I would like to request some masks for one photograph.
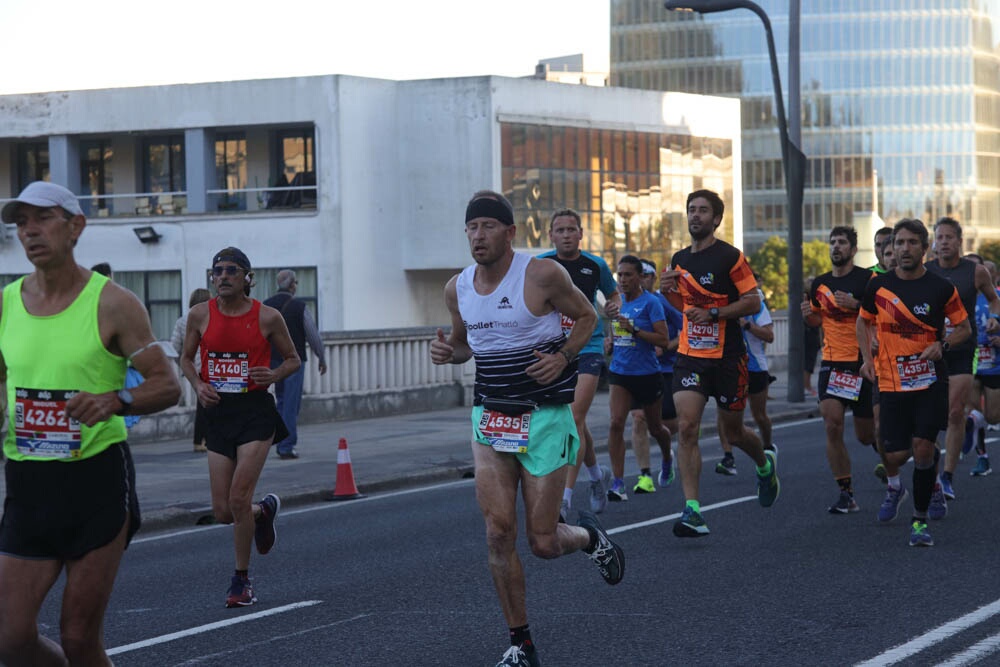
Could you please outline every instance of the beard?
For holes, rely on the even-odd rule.
[[[836,258],[831,257],[831,262],[834,267],[842,267],[849,263],[850,257],[840,256]]]
[[[689,225],[689,232],[692,239],[696,241],[700,241],[705,239],[709,237],[714,231],[714,227],[708,228],[703,228],[696,230]]]

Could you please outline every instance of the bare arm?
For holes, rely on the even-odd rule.
[[[746,320],[747,327],[745,327],[747,331],[764,342],[767,343],[773,343],[774,339],[773,323],[762,326],[758,326],[751,317]]]
[[[546,299],[554,310],[573,319],[574,324],[564,345],[558,352],[550,354],[543,353],[536,350],[534,354],[538,361],[527,368],[526,373],[541,384],[549,384],[557,380],[570,362],[589,341],[597,325],[597,315],[593,306],[582,292],[574,286],[567,271],[560,265],[554,262],[538,262],[532,261],[529,266],[526,276]]]
[[[199,402],[203,405],[209,406],[217,404],[220,400],[217,391],[210,385],[201,380],[195,361],[195,357],[198,352],[203,330],[207,327],[209,312],[207,303],[201,303],[196,305],[189,311],[183,346],[179,362],[182,373],[194,389]]]
[[[862,376],[871,381],[875,381],[875,370],[872,351],[872,346],[871,323],[864,316],[859,315],[856,321],[856,335],[860,351],[862,355],[863,361],[860,371]]]
[[[755,314],[760,310],[760,299],[757,289],[755,288],[745,293],[741,294],[739,299],[718,309],[718,320],[734,319]],[[690,321],[697,324],[707,324],[713,321],[707,308],[692,306],[683,311]]]
[[[996,290],[988,269],[981,265],[977,265],[975,275],[975,286],[986,299],[990,312],[994,314],[1000,314],[1000,297],[997,296]],[[996,324],[992,326],[987,328],[995,328]]]
[[[449,335],[445,337],[443,330],[438,328],[436,339],[430,345],[430,355],[433,363],[437,365],[450,364],[463,364],[472,357],[472,350],[468,343],[466,329],[458,308],[457,293],[457,286],[458,275],[450,279],[445,288],[445,301],[451,317],[452,326]]]

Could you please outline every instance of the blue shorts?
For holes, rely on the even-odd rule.
[[[578,369],[578,373],[599,376],[601,375],[606,363],[605,356],[601,353],[582,353],[577,357]]]

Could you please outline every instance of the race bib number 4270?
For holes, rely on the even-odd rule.
[[[65,458],[75,458],[80,455],[81,439],[80,423],[66,415],[66,403],[78,392],[71,390],[28,389],[17,387],[15,391],[14,420],[15,442],[18,452],[28,456],[58,459]]]

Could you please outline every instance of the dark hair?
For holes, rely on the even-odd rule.
[[[889,235],[893,234],[893,229],[888,226],[881,228],[875,232],[874,237],[876,240],[880,236],[888,234]]]
[[[724,203],[720,196],[713,191],[705,189],[701,189],[690,193],[687,198],[685,207],[690,206],[691,201],[697,198],[705,198],[709,203],[713,210],[713,216],[720,218],[723,216],[725,207]]]
[[[552,215],[550,221],[550,231],[552,230],[555,219],[559,217],[571,217],[575,219],[578,227],[582,229],[582,222],[581,217],[578,212],[570,208],[564,208],[555,211]]]
[[[110,277],[112,273],[112,270],[109,263],[105,262],[101,262],[91,267],[91,270],[100,274],[107,277]]]
[[[964,258],[975,262],[978,264],[983,265],[984,263],[982,256],[976,253],[970,253],[966,254]]]
[[[199,303],[207,301],[211,298],[211,294],[208,289],[202,288],[196,288],[191,293],[189,299],[189,308],[192,308]]]
[[[952,226],[955,231],[958,238],[962,238],[962,227],[958,221],[950,217],[943,217],[938,220],[934,226],[935,233],[939,227],[943,225],[947,225]]]
[[[857,247],[858,238],[856,230],[851,226],[836,226],[830,231],[829,239],[831,240],[836,236],[846,236],[852,248]]]
[[[628,264],[632,265],[636,268],[637,274],[641,276],[643,272],[642,264],[642,260],[637,257],[633,255],[625,255],[618,259],[618,264]]]
[[[924,249],[929,248],[929,236],[926,228],[921,220],[913,218],[903,218],[896,223],[893,228],[893,241],[902,228],[918,236]]]

